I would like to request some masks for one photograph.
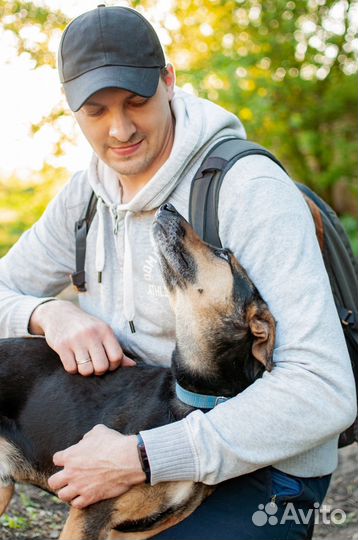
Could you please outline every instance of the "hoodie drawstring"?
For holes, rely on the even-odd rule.
[[[102,199],[99,196],[97,202],[98,224],[98,230],[96,242],[96,256],[95,263],[96,271],[98,274],[98,282],[101,283],[102,281],[102,273],[104,268],[105,260],[104,234],[104,216],[103,216],[105,205]]]
[[[135,333],[134,318],[135,312],[133,276],[132,253],[129,231],[130,225],[130,218],[135,213],[127,210],[124,221],[124,250],[123,273],[123,312],[125,317],[129,324],[132,333]],[[96,255],[95,264],[98,275],[98,282],[102,283],[102,274],[105,263],[105,250],[104,227],[104,214],[106,203],[98,196],[97,206],[98,218],[98,227],[96,243]],[[120,217],[117,208],[114,204],[110,209],[113,219],[113,233],[117,234]]]
[[[135,313],[134,293],[133,278],[133,273],[132,256],[131,245],[129,235],[130,219],[133,214],[131,211],[127,211],[124,221],[124,252],[123,275],[123,303],[124,315],[129,324],[132,333],[135,333],[134,319]]]

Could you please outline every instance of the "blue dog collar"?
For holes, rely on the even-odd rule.
[[[179,400],[180,400],[186,404],[196,408],[205,409],[213,409],[217,405],[229,399],[229,398],[221,396],[217,396],[207,395],[196,393],[189,391],[183,388],[176,382],[176,394]]]

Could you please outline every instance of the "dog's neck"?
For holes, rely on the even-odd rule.
[[[256,363],[252,356],[251,351],[252,342],[250,336],[236,344],[219,343],[209,354],[207,350],[202,351],[197,347],[193,348],[191,358],[186,358],[187,349],[180,347],[180,343],[177,344],[172,356],[172,369],[174,378],[182,388],[191,392],[208,395],[231,397],[241,392],[246,388],[262,373],[263,369],[257,369]]]

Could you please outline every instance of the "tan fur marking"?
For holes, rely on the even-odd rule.
[[[84,522],[85,512],[74,508],[71,508],[63,530],[62,531],[59,540],[85,540],[81,531],[83,531],[85,520]],[[104,537],[97,539],[100,540],[105,539],[105,535]]]
[[[9,477],[13,476],[14,468],[13,463],[16,462],[19,458],[17,449],[7,440],[1,437],[0,440],[0,477]]]
[[[198,494],[196,494],[182,512],[178,512],[154,529],[147,531],[135,533],[126,533],[112,530],[108,538],[110,540],[145,540],[154,536],[167,529],[176,525],[191,515],[202,502],[208,496],[214,491],[214,488],[203,484],[200,484],[201,489]],[[171,487],[175,488],[175,484],[179,482],[173,482]]]
[[[171,482],[168,491],[169,505],[171,506],[183,504],[186,500],[190,499],[193,489],[195,485],[192,481],[180,481],[176,482]]]
[[[212,353],[208,337],[212,332],[212,328],[220,328],[222,320],[233,317],[235,307],[233,301],[233,292],[234,282],[231,268],[229,264],[215,255],[209,247],[191,234],[184,238],[185,249],[194,256],[197,268],[195,283],[189,285],[184,289],[174,289],[172,303],[176,318],[176,338],[181,354],[181,358],[184,363],[187,358],[186,368],[197,373],[205,372],[209,376],[210,366],[202,362],[201,358],[210,357]],[[202,291],[199,295],[198,288]]]
[[[144,484],[133,487],[132,489],[117,499],[115,507],[120,521],[116,524],[118,525],[122,522],[128,521],[145,519],[171,506],[173,495],[176,489],[180,487],[181,482],[166,482],[151,486]],[[194,488],[194,483],[191,483],[192,489]],[[187,496],[189,499],[189,494],[187,490]]]
[[[26,460],[20,451],[6,439],[0,437],[0,477],[10,477],[19,482],[31,483],[40,487],[48,491],[51,491],[48,485],[46,475],[35,470],[31,466]]]
[[[0,517],[5,512],[9,504],[14,493],[14,484],[10,484],[10,485],[2,487],[0,487]]]
[[[234,279],[231,266],[236,270],[247,283],[249,288],[253,288],[252,282],[244,269],[233,255],[231,258],[231,264],[215,254],[210,246],[202,241],[192,228],[184,220],[180,223],[185,230],[185,235],[182,241],[185,249],[195,261],[196,266],[195,283],[188,283],[184,289],[176,288],[168,292],[169,296],[176,318],[176,338],[181,360],[185,365],[185,369],[199,374],[205,372],[206,376],[215,376],[215,367],[203,362],[202,358],[210,358],[212,354],[211,343],[207,336],[212,335],[213,327],[218,333],[224,321],[238,316],[244,319],[245,314],[239,312],[239,306],[234,305]],[[243,325],[247,321],[243,320]]]
[[[123,533],[112,530],[110,538],[119,538],[131,540],[149,538],[178,523],[192,513],[214,489],[201,483],[200,488],[190,497],[190,488],[194,489],[196,485],[192,482],[182,482],[167,482],[158,484],[154,486],[142,485],[136,486],[120,497],[116,498],[115,508],[110,517],[106,530],[101,531],[100,540],[107,538],[110,528],[129,521],[145,519],[166,509],[171,507],[174,499],[178,498],[178,489],[181,494],[176,503],[185,502],[181,500],[188,497],[188,504],[183,511],[170,518],[153,530],[136,533]],[[60,540],[85,540],[81,531],[85,530],[86,511],[71,508],[66,524],[60,536]]]

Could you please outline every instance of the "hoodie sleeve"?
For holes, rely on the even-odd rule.
[[[274,369],[258,380],[242,393],[205,414],[196,410],[181,421],[155,429],[142,432],[152,470],[152,482],[186,479],[213,484],[274,464],[283,471],[303,476],[313,476],[331,473],[336,467],[338,434],[353,423],[356,413],[355,385],[349,357],[318,244],[311,215],[300,193],[292,181],[268,158],[251,156],[243,159],[231,169],[224,179],[220,195],[219,215],[221,243],[232,250],[246,269],[269,306],[277,323],[277,333],[274,353]]]
[[[74,271],[75,250],[74,233],[74,223],[80,216],[85,203],[76,200],[81,172],[72,179],[49,205],[40,219],[27,231],[20,238],[4,257],[0,261],[0,338],[10,337],[29,336],[28,325],[31,314],[38,305],[52,299],[70,283],[69,274]]]

